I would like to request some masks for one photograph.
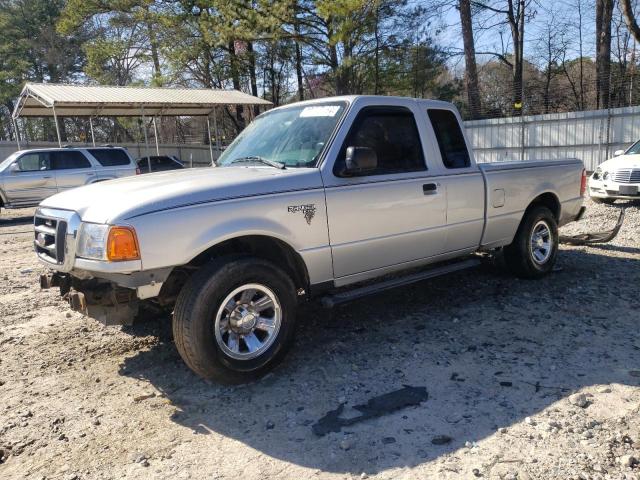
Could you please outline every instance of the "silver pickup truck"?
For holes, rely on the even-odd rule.
[[[457,109],[447,102],[390,97],[350,96],[303,102],[274,109],[257,117],[224,152],[216,167],[157,173],[106,182],[61,193],[42,202],[35,216],[35,250],[39,260],[56,272],[41,277],[42,288],[58,286],[74,308],[111,325],[129,323],[143,301],[173,309],[173,329],[176,346],[187,365],[201,376],[226,382],[242,382],[258,377],[277,363],[292,342],[297,306],[302,299],[317,297],[328,307],[380,291],[476,265],[478,258],[500,251],[516,276],[540,278],[552,269],[558,250],[558,227],[581,217],[586,178],[581,161],[526,162],[477,165],[466,140]]]

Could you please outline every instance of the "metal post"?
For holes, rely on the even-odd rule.
[[[160,156],[158,141],[158,135],[156,123],[156,118],[154,115],[153,119],[154,135],[155,136],[156,150],[157,155]]]
[[[217,109],[215,106],[213,109],[214,130],[215,131],[216,145],[218,155],[219,157],[221,153],[220,138],[217,122]]]
[[[144,113],[144,106],[141,107],[141,108],[143,127],[144,136],[145,140],[145,148],[147,159],[149,173],[151,173],[151,165],[150,158],[148,141],[148,137],[146,129],[146,125],[145,123],[146,121]]]
[[[520,160],[524,162],[525,156],[525,124],[524,119],[523,112],[521,109],[520,114],[521,118],[521,151]]]
[[[17,124],[18,122],[20,126],[18,127],[20,131],[24,134],[24,143],[26,148],[29,148],[29,139],[28,130],[26,125],[26,121],[24,118],[19,121],[17,119]]]
[[[93,125],[92,121],[92,117],[90,115],[89,119],[90,123],[90,129],[92,141],[93,147],[95,147],[96,146],[95,141]]]
[[[52,107],[54,119],[58,141],[59,146],[60,148],[62,147],[61,140],[60,132],[58,122],[56,113],[55,109],[55,105],[52,106]]]
[[[605,160],[609,159],[610,143],[610,134],[611,126],[612,114],[611,110],[610,105],[610,103],[607,109],[607,114],[606,135],[606,147]]]
[[[12,122],[14,129],[17,148],[19,150],[21,149],[20,144],[20,137],[17,125],[16,119],[12,116]]]
[[[599,115],[598,130],[598,156],[596,165],[604,161],[602,158],[602,136],[603,118],[601,114]]]
[[[211,166],[215,166],[214,157],[213,158],[212,138],[210,124],[210,119],[208,114],[206,118],[207,122],[208,142],[209,146],[211,163]]]

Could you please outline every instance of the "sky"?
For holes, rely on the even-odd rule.
[[[581,1],[583,16],[582,34],[583,38],[583,55],[593,57],[595,49],[595,7],[590,0],[538,0],[533,6],[534,16],[525,26],[525,57],[530,60],[535,60],[539,56],[538,52],[542,47],[541,43],[549,29],[567,44],[568,58],[577,58],[579,54],[579,45],[577,1]],[[451,65],[455,68],[463,68],[461,28],[458,9],[444,6],[441,8],[442,18],[434,23],[440,27],[431,29],[432,33],[442,30],[435,37],[439,44],[461,54],[450,59]],[[501,51],[501,45],[499,31],[503,30],[503,37],[510,50],[510,31],[506,25],[501,26],[497,25],[504,18],[496,14],[483,14],[474,18],[474,34],[477,52],[488,51]],[[478,55],[478,61],[490,60],[491,55]],[[488,0],[492,5],[499,6],[502,2],[498,0]]]

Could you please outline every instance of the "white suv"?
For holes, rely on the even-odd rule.
[[[116,178],[134,175],[139,172],[133,159],[124,148],[108,147],[80,148],[71,147],[23,150],[15,152],[0,164],[0,207],[13,208],[34,206],[53,194],[83,185]]]

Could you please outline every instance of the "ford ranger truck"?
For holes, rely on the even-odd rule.
[[[200,376],[223,382],[244,382],[258,377],[277,364],[293,341],[298,302],[316,296],[327,306],[475,265],[479,256],[500,252],[513,273],[524,278],[538,279],[551,271],[558,252],[558,227],[581,217],[586,178],[581,160],[566,160],[476,164],[456,107],[446,102],[393,97],[347,96],[296,103],[271,110],[257,117],[222,154],[215,167],[156,173],[95,184],[54,195],[41,203],[35,214],[35,251],[39,260],[54,271],[40,279],[43,287],[58,286],[74,308],[108,324],[130,324],[143,301],[172,309],[172,328],[177,349],[188,366]]]

